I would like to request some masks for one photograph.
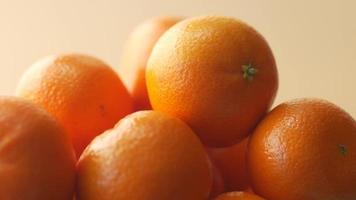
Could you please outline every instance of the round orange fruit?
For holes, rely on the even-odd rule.
[[[147,91],[145,77],[145,72],[148,59],[151,53],[153,47],[157,41],[165,31],[182,19],[181,18],[175,17],[165,16],[160,17],[155,17],[147,20],[138,26],[130,36],[123,54],[120,67],[120,73],[122,78],[130,93],[133,98],[135,106],[135,110],[147,110],[151,109],[151,107],[148,96]]]
[[[214,199],[217,200],[264,200],[264,199],[260,197],[253,194],[248,193],[244,192],[228,192],[230,193],[226,193],[222,194],[216,198]]]
[[[238,142],[247,136],[270,107],[274,99],[277,90],[278,82],[276,64],[271,50],[266,41],[258,32],[248,25],[238,20],[232,18],[216,16],[202,16],[181,21],[165,32],[155,45],[148,62],[146,72],[146,80],[150,101],[154,110],[164,112],[179,118],[188,123],[206,145],[212,147],[220,147],[229,146]]]
[[[79,159],[78,166],[77,200],[109,200],[116,199],[139,200],[206,200],[209,195],[212,184],[212,179],[211,164],[203,146],[197,137],[187,125],[180,120],[158,112],[152,111],[141,111],[130,115],[120,121],[114,129],[107,131],[95,139],[87,148]]]
[[[248,137],[241,142],[230,147],[220,148],[209,148],[209,154],[212,159],[212,161],[221,173],[224,181],[226,190],[229,191],[237,191],[246,190],[250,186],[248,173],[246,159],[248,141]]]
[[[342,109],[331,103],[324,100],[314,99],[298,99],[281,104],[271,111],[266,117],[258,126],[251,137],[248,149],[248,167],[254,192],[267,199],[280,200],[315,200],[324,199],[351,200],[356,199],[356,123],[354,119]]]
[[[64,131],[50,115],[43,110],[30,103],[20,99],[12,97],[0,97],[0,200],[72,200],[74,192],[75,176],[75,156],[69,139]]]
[[[77,54],[63,54],[65,55],[51,56],[46,58],[34,64],[30,68],[23,76],[17,88],[17,95],[33,102],[41,106],[57,119],[71,137],[76,153],[78,157],[84,149],[95,136],[114,126],[119,119],[132,112],[132,99],[116,73],[105,63],[93,57]]]

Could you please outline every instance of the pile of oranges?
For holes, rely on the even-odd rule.
[[[344,200],[356,200],[356,122],[349,114],[337,106],[325,100],[310,98],[292,100],[281,104],[270,110],[277,92],[278,84],[278,74],[273,54],[265,39],[249,25],[233,18],[218,16],[203,16],[187,19],[168,17],[153,18],[138,26],[128,41],[118,75],[110,66],[97,58],[80,54],[65,54],[47,57],[33,64],[21,79],[16,90],[16,97],[0,97],[0,200],[118,200]]]

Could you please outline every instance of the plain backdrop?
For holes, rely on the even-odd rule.
[[[300,97],[318,97],[327,99],[339,105],[356,117],[356,11],[356,0],[300,0],[296,1],[282,0],[177,0],[149,0],[145,1],[133,0],[16,0],[0,0],[0,95],[12,95],[21,75],[30,64],[47,55],[68,52],[87,53],[98,57],[110,64],[115,70],[119,68],[120,57],[123,46],[130,32],[137,24],[150,17],[160,15],[193,16],[211,14],[233,16],[249,23],[265,36],[274,52],[279,69],[280,83],[276,104],[289,99]]]

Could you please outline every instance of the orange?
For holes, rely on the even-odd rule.
[[[146,72],[146,80],[150,100],[154,110],[164,112],[181,119],[189,124],[207,146],[216,147],[228,146],[238,142],[247,136],[270,107],[274,99],[278,85],[276,65],[272,52],[264,38],[250,26],[242,22],[232,18],[216,16],[202,16],[181,21],[169,29],[157,42],[149,59]]]
[[[225,193],[217,197],[215,200],[264,200],[264,199],[260,197],[253,194],[248,193],[244,192],[228,192],[230,193]]]
[[[229,191],[236,191],[245,190],[249,187],[250,183],[249,182],[249,178],[247,168],[246,157],[248,140],[247,138],[240,142],[230,147],[222,148],[210,148],[209,151],[210,157],[212,158],[213,162],[221,173],[224,181],[226,190]]]
[[[252,188],[251,189],[251,185],[250,187],[246,188],[244,191],[248,193],[255,194]]]
[[[17,95],[25,98],[43,107],[57,119],[71,137],[77,156],[79,156],[84,149],[95,136],[114,126],[117,121],[132,111],[132,100],[116,73],[105,63],[95,58],[89,56],[76,54],[65,54],[63,55],[51,56],[43,59],[31,66],[29,70],[24,74],[17,88]]]
[[[74,191],[75,177],[75,156],[69,140],[63,130],[52,117],[43,110],[28,102],[12,97],[0,97],[0,197],[1,200],[72,200]]]
[[[275,200],[352,200],[356,199],[356,123],[354,119],[342,109],[331,103],[324,100],[314,99],[299,99],[284,103],[278,106],[260,123],[250,139],[248,154],[248,166],[254,192],[268,199]]]
[[[213,198],[224,192],[225,192],[225,184],[221,173],[220,170],[216,167],[214,163],[212,163],[213,181],[212,188],[210,192],[210,198]]]
[[[77,190],[78,200],[110,200],[114,199],[133,200],[206,200],[209,195],[212,184],[212,179],[211,164],[203,146],[197,137],[187,125],[180,120],[158,112],[152,111],[141,111],[130,115],[120,121],[114,129],[110,130],[99,136],[89,145],[80,158],[78,165],[78,177]]]
[[[137,27],[131,35],[126,45],[122,58],[119,72],[122,76],[124,82],[132,96],[134,101],[136,110],[146,110],[151,109],[151,106],[148,97],[145,78],[145,71],[148,59],[151,53],[153,47],[157,41],[165,31],[182,19],[181,18],[175,17],[165,16],[160,17],[155,17],[145,21]]]

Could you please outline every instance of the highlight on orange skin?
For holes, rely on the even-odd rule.
[[[265,199],[259,196],[245,192],[240,192],[234,191],[236,192],[230,192],[222,194],[213,200],[265,200]]]

